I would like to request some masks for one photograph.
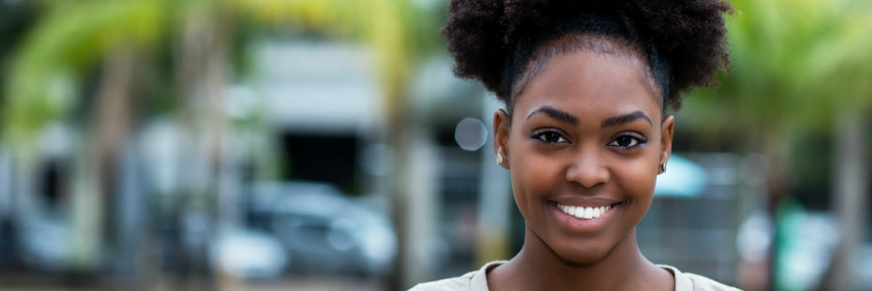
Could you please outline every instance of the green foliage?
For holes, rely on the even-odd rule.
[[[840,0],[831,1],[815,0],[774,0],[768,1],[734,0],[735,14],[729,17],[728,25],[731,56],[731,73],[720,78],[724,86],[714,93],[703,90],[695,91],[686,103],[688,117],[702,128],[724,131],[743,131],[757,136],[798,128],[818,129],[827,127],[841,106],[859,106],[868,109],[872,88],[869,84],[872,74],[872,38],[867,37],[872,28],[872,2]]]
[[[65,84],[77,84],[85,69],[99,62],[109,51],[122,47],[147,48],[155,46],[165,24],[164,13],[168,2],[144,0],[122,1],[47,1],[43,3],[49,11],[39,21],[20,47],[5,87],[5,103],[2,109],[3,138],[8,142],[25,146],[35,133],[46,123],[62,116],[75,104],[77,95],[76,87]]]
[[[285,24],[300,25],[330,34],[339,39],[360,41],[374,48],[379,78],[385,90],[389,106],[397,108],[402,102],[406,84],[415,64],[416,55],[439,45],[438,34],[439,20],[431,10],[441,6],[431,5],[429,10],[410,1],[380,0],[197,0],[182,1],[162,0],[44,0],[38,2],[45,12],[19,49],[10,76],[5,81],[5,103],[1,111],[4,140],[24,148],[47,122],[64,117],[77,101],[79,93],[76,89],[87,69],[99,64],[112,50],[122,48],[163,53],[173,48],[177,31],[185,18],[219,13],[223,21],[235,22],[246,19],[243,33],[257,25],[268,26]],[[235,64],[246,65],[245,55],[235,52],[230,55]],[[172,66],[158,64],[145,71],[160,69],[172,70]],[[251,40],[243,35],[236,34],[233,41]],[[151,89],[163,98],[167,96],[166,90]],[[230,47],[238,49],[245,47],[240,43],[232,43]],[[157,108],[172,103],[158,102]],[[171,70],[163,73],[172,75]]]

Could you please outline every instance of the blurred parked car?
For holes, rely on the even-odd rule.
[[[275,236],[284,248],[289,257],[287,269],[290,273],[330,273],[355,274],[369,276],[383,276],[390,272],[396,251],[397,243],[396,235],[389,220],[386,215],[375,211],[343,195],[340,190],[331,185],[311,182],[261,182],[255,184],[250,195],[248,216],[249,228],[261,230]]]

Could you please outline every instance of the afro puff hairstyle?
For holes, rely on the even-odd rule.
[[[728,71],[729,61],[724,14],[733,12],[731,6],[722,0],[652,0],[640,1],[620,0],[606,1],[584,0],[451,0],[447,25],[440,31],[448,42],[448,49],[455,59],[454,72],[459,77],[477,79],[506,103],[511,116],[516,83],[529,71],[536,52],[544,46],[567,36],[590,36],[620,41],[632,47],[646,59],[654,82],[661,89],[664,111],[669,104],[674,110],[680,107],[682,93],[693,87],[702,86],[715,88],[719,85],[715,78],[715,70]],[[609,48],[596,49],[591,40],[581,47],[603,52]]]

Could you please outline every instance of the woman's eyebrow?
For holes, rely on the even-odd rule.
[[[604,128],[618,125],[630,122],[639,119],[645,119],[649,124],[653,125],[649,117],[641,110],[638,110],[631,113],[621,115],[605,119],[601,124],[601,127]]]
[[[547,105],[545,105],[540,107],[528,115],[527,119],[529,119],[535,115],[539,113],[543,113],[555,119],[568,123],[572,125],[578,125],[579,119],[575,116],[567,112],[559,110]]]

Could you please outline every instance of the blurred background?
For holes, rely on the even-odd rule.
[[[493,163],[491,119],[500,104],[477,83],[455,78],[438,30],[445,22],[447,0],[0,0],[0,290],[405,290],[416,283],[464,274],[491,260],[508,259],[522,247],[524,223],[512,200],[509,173]],[[872,133],[872,2],[863,0],[734,0],[735,13],[728,17],[732,62],[719,90],[700,89],[691,93],[677,117],[674,151],[667,173],[658,177],[654,203],[637,230],[642,252],[655,263],[668,264],[749,290],[872,290],[872,226],[870,212]]]

